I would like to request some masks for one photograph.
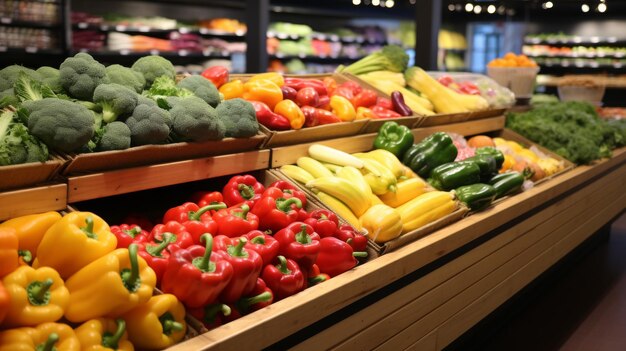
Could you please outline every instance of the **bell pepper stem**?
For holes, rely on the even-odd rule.
[[[357,252],[353,252],[353,257],[367,257],[368,255],[368,253],[363,251],[355,251]]]
[[[55,349],[54,346],[58,341],[60,336],[56,333],[50,333],[47,339],[44,343],[37,346],[36,351],[51,351]]]
[[[201,236],[200,240],[205,242],[205,254],[201,257],[197,257],[192,260],[192,264],[201,271],[205,273],[213,272],[216,268],[215,263],[210,260],[213,244],[213,238],[211,234],[207,233]]]
[[[139,234],[140,234],[142,230],[141,227],[137,226],[136,226],[131,229],[127,230],[123,230],[124,233],[129,236],[133,238],[134,238]]]
[[[288,268],[287,264],[287,260],[284,256],[280,255],[276,257],[279,261],[279,264],[277,265],[276,266],[279,271],[285,275],[290,274],[293,272]]]
[[[256,304],[268,301],[272,298],[272,294],[267,291],[263,292],[263,293],[250,297],[243,298],[239,299],[236,303],[236,307],[239,312],[243,315],[249,313],[250,307]]]
[[[212,204],[205,206],[201,208],[196,211],[191,211],[188,213],[188,217],[190,221],[198,221],[203,214],[209,211],[223,209],[227,207],[225,203],[221,203]]]
[[[329,220],[329,219],[326,215],[322,213],[323,214],[320,214],[319,220]]]
[[[316,285],[323,282],[327,280],[327,278],[325,275],[321,274],[314,277],[309,278],[308,281],[309,285],[311,286]]]
[[[109,332],[104,333],[102,337],[102,341],[101,345],[107,348],[117,350],[119,342],[126,330],[126,324],[124,320],[120,318],[121,319],[116,319],[117,328],[114,334]]]
[[[141,285],[141,281],[139,273],[138,250],[137,244],[132,243],[128,248],[129,255],[130,269],[126,268],[121,271],[120,274],[125,287],[131,292],[136,292]]]
[[[86,226],[80,228],[87,237],[93,239],[97,239],[97,235],[93,232],[94,228],[94,221],[92,216],[87,216],[85,220],[86,224]]]
[[[18,254],[24,262],[29,263],[32,261],[32,253],[28,250],[18,250]]]
[[[174,332],[178,332],[183,331],[184,327],[182,323],[176,321],[174,317],[170,312],[166,312],[158,318],[162,326],[163,332],[163,334],[168,335],[172,334]]]
[[[298,233],[295,234],[295,240],[299,243],[304,245],[309,244],[312,242],[310,235],[307,232],[307,226],[302,224],[301,229]]]
[[[266,241],[264,236],[260,235],[251,239],[250,242],[254,244],[259,244],[263,245],[266,244]]]
[[[225,316],[229,316],[232,312],[230,307],[228,305],[221,303],[211,304],[206,306],[203,320],[204,322],[209,324],[214,322],[220,312]]]
[[[172,233],[167,232],[162,234],[162,242],[157,245],[148,245],[145,247],[145,251],[154,257],[162,257],[162,251],[167,248],[170,244],[175,242],[177,239],[176,235]]]
[[[27,287],[27,293],[28,299],[31,305],[37,306],[41,306],[46,305],[49,303],[51,292],[50,294],[50,289],[54,282],[51,278],[49,278],[43,281],[34,281],[30,283]]]
[[[280,198],[276,200],[276,208],[286,213],[292,210],[291,205],[294,204],[299,208],[302,208],[302,203],[300,199],[294,197],[292,198],[287,199],[283,198]]]
[[[245,220],[250,209],[249,205],[245,204],[241,206],[241,211],[235,210],[232,211],[231,214],[232,215],[236,217],[241,218]]]
[[[239,238],[239,242],[236,246],[232,245],[228,246],[227,250],[228,254],[234,257],[247,257],[248,255],[247,251],[244,250],[244,246],[245,246],[247,242],[247,238]]]
[[[249,200],[253,198],[255,194],[254,189],[253,187],[245,184],[239,184],[238,186],[238,190],[243,198],[247,200]]]

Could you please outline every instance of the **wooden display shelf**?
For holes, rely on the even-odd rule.
[[[232,174],[269,168],[270,150],[253,151],[174,162],[155,165],[131,168],[85,175],[68,177],[68,202],[72,203],[87,200],[132,192],[171,185],[217,177]]]
[[[67,184],[52,184],[37,187],[8,191],[4,192],[0,192],[0,221],[19,216],[35,213],[59,210],[67,208]]]
[[[356,309],[343,314],[344,319],[331,326],[318,327],[316,335],[293,339],[280,347],[285,348],[296,345],[295,349],[312,350],[335,348],[349,350],[366,344],[370,348],[395,349],[414,348],[441,349],[455,339],[574,248],[592,233],[624,210],[626,206],[626,148],[614,151],[614,157],[591,166],[582,166],[520,194],[502,201],[493,207],[435,232],[428,236],[325,282],[247,316],[173,347],[172,350],[203,349],[219,350],[240,349],[259,349],[274,345],[300,331],[369,295],[376,295],[378,289],[396,284],[399,280],[414,279],[407,285],[402,285],[390,294],[388,290],[365,309]],[[471,243],[488,234],[492,238],[425,275],[411,278],[415,271]],[[476,134],[484,131],[469,131]]]

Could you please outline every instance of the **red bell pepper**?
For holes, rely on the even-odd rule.
[[[270,196],[267,196],[258,201],[256,205],[252,208],[252,212],[259,217],[259,228],[262,230],[270,230],[274,232],[281,230],[298,219],[299,213],[297,209],[302,209],[302,203],[299,198],[293,197],[288,199],[282,198],[274,198]]]
[[[231,207],[246,202],[251,208],[261,198],[261,194],[265,191],[265,187],[252,175],[239,175],[231,178],[225,186],[222,192],[226,206]]]
[[[164,214],[162,222],[165,223],[171,221],[175,221],[182,223],[189,221],[200,221],[203,217],[211,218],[211,211],[222,209],[227,207],[224,203],[211,204],[203,207],[199,207],[196,203],[192,202],[187,202],[182,205],[171,208]]]
[[[228,322],[239,318],[252,312],[256,311],[269,305],[274,301],[274,295],[272,290],[268,287],[263,279],[259,277],[256,281],[253,291],[247,296],[241,298],[234,303],[230,305],[231,311],[230,315],[226,316],[225,319]]]
[[[325,273],[321,273],[319,268],[317,264],[313,264],[306,272],[305,270],[307,281],[306,279],[305,283],[308,287],[313,286],[328,280],[332,277]]]
[[[279,254],[295,261],[303,269],[308,269],[312,264],[316,262],[317,256],[320,250],[319,235],[314,231],[313,227],[302,222],[296,222],[289,225],[274,235],[275,239],[280,243],[280,247]]]
[[[144,230],[138,225],[121,224],[119,225],[115,225],[110,227],[110,231],[114,234],[117,239],[117,248],[127,248],[132,242],[139,243],[149,241],[150,236],[148,232]]]
[[[205,69],[201,74],[203,77],[209,80],[218,88],[224,84],[229,81],[229,72],[227,68],[222,66],[215,66]]]
[[[221,193],[217,191],[207,192],[209,191],[201,191],[193,193],[191,197],[191,201],[197,204],[201,208],[206,206],[223,202],[223,197]]]
[[[140,213],[130,213],[125,216],[121,222],[130,225],[136,225],[149,232],[151,231],[154,225],[152,221],[145,215]]]
[[[382,119],[389,118],[394,118],[401,117],[403,116],[396,112],[391,109],[388,109],[379,105],[376,105],[371,108],[371,110],[377,117]]]
[[[333,277],[353,268],[359,263],[355,257],[367,257],[367,252],[354,252],[352,248],[349,244],[334,237],[327,237],[319,240],[320,247],[319,254],[315,262],[321,271]]]
[[[248,101],[254,106],[256,114],[257,121],[261,124],[269,129],[274,130],[282,131],[283,130],[291,130],[291,124],[289,120],[285,117],[274,112],[270,109],[268,105],[262,102],[256,101]]]
[[[330,102],[330,96],[326,95],[322,96],[320,96],[317,106],[312,106],[320,109],[328,111],[331,111]]]
[[[153,240],[158,243],[164,241],[164,233],[170,233],[175,235],[175,241],[170,245],[174,245],[180,248],[186,248],[194,244],[194,239],[183,224],[175,221],[170,221],[164,224],[159,224],[154,227],[150,235]]]
[[[263,194],[263,197],[270,196],[277,198],[283,197],[287,199],[293,197],[300,199],[303,209],[306,205],[307,201],[305,193],[289,182],[284,180],[279,180],[270,184],[269,186]],[[269,190],[272,188],[276,188],[280,190],[280,193],[275,190]]]
[[[337,95],[345,98],[349,100],[350,101],[353,99],[355,94],[353,90],[349,87],[342,86],[338,86],[333,92],[333,96]]]
[[[376,104],[378,106],[380,106],[386,109],[391,110],[393,109],[393,106],[392,101],[388,98],[382,97],[378,97]]]
[[[159,243],[154,242],[138,243],[138,253],[154,271],[157,277],[157,282],[161,281],[170,257],[172,253],[179,249],[179,247],[175,245],[170,245],[177,241],[175,235],[170,233],[163,233],[163,240]]]
[[[263,263],[261,256],[253,250],[245,249],[247,239],[239,237],[237,245],[229,245],[225,252],[224,259],[230,263],[234,270],[233,278],[224,289],[220,295],[220,300],[226,303],[232,303],[238,301],[242,296],[246,296],[252,292],[256,284],[256,280],[260,275]],[[228,238],[224,236],[218,236],[218,237]]]
[[[319,95],[317,91],[312,87],[305,87],[297,91],[296,99],[295,101],[299,107],[304,106],[318,106],[319,102]]]
[[[325,85],[321,80],[314,79],[298,78],[294,78],[288,77],[284,79],[285,83],[284,85],[293,88],[297,91],[308,87],[312,88],[317,92],[318,96],[329,95]]]
[[[330,111],[321,108],[317,108],[309,106],[303,106],[301,109],[305,117],[305,127],[313,127],[319,125],[323,125],[337,123],[341,122],[340,118]]]
[[[295,294],[301,291],[305,288],[305,277],[303,273],[296,262],[281,255],[277,256],[278,264],[269,264],[264,267],[262,274],[263,279],[274,293],[276,301],[280,300],[287,297]]]
[[[368,108],[374,105],[376,105],[378,96],[374,91],[367,89],[363,89],[360,93],[356,94],[351,101],[355,109],[359,107],[366,107]]]
[[[295,102],[296,102],[297,90],[289,86],[284,85],[282,86],[281,87],[281,91],[283,95],[283,100],[291,100]]]
[[[217,303],[215,304],[210,304],[200,308],[188,308],[187,311],[193,317],[202,322],[202,323],[207,330],[211,330],[220,326],[224,323],[224,317],[231,315],[231,309],[228,305],[221,303]]]
[[[255,251],[261,256],[264,266],[271,263],[278,254],[279,249],[280,245],[274,237],[263,232],[258,230],[254,230],[242,236],[248,240],[245,247],[247,249]]]
[[[217,235],[224,235],[230,237],[240,236],[251,231],[258,229],[259,223],[259,218],[254,214],[249,212],[250,208],[247,204],[244,204],[240,207],[232,207],[228,209],[224,209],[219,211],[213,216],[213,220],[217,223]]]
[[[318,209],[309,213],[309,218],[303,221],[307,224],[313,227],[314,231],[321,237],[326,237],[334,235],[338,228],[339,223],[336,214],[331,211],[322,209]]]
[[[366,251],[368,241],[367,236],[357,231],[349,225],[341,225],[336,231],[333,236],[337,238],[342,241],[346,242],[352,247],[354,251]]]
[[[195,245],[187,249],[179,249],[171,255],[161,283],[161,288],[164,292],[173,294],[187,306],[191,308],[198,308],[215,302],[220,294],[233,278],[234,274],[234,269],[230,262],[224,258],[228,255],[220,251],[212,252],[213,238],[209,233],[202,236],[206,247]]]
[[[357,83],[353,81],[348,80],[340,84],[339,88],[347,88],[352,90],[354,96],[362,92],[363,90],[363,88]]]

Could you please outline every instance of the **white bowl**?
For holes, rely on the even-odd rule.
[[[561,101],[583,101],[591,103],[597,106],[601,106],[603,97],[605,92],[605,86],[588,86],[566,85],[558,85],[558,94]]]
[[[487,67],[488,76],[497,82],[498,84],[507,88],[513,92],[517,98],[527,98],[531,97],[533,92],[536,78],[539,71],[539,67]]]

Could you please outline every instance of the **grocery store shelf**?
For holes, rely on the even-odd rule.
[[[87,52],[95,58],[97,59],[102,58],[106,59],[112,57],[123,56],[140,57],[148,55],[159,55],[168,58],[182,57],[197,58],[230,58],[231,54],[230,52],[219,52],[211,50],[206,50],[201,52],[184,50],[172,51],[161,51],[157,50],[143,51],[119,50],[73,50],[72,55],[79,52]]]
[[[0,46],[0,53],[7,53],[17,55],[21,54],[32,55],[64,55],[64,51],[60,49],[40,49],[36,47],[32,47],[18,48],[12,47]]]
[[[116,32],[132,34],[158,34],[162,35],[174,32],[178,32],[182,34],[194,34],[203,35],[228,39],[238,39],[243,42],[245,36],[245,32],[238,32],[234,33],[204,28],[182,27],[167,29],[152,28],[148,26],[143,26],[139,27],[122,25],[114,25],[104,24],[96,25],[83,22],[73,24],[73,29],[84,30],[96,30],[104,32]]]
[[[334,34],[330,34],[315,32],[305,36],[285,33],[279,33],[271,31],[268,31],[267,36],[269,38],[275,38],[283,40],[317,39],[318,40],[334,42],[339,42],[347,44],[351,44],[376,45],[384,45],[388,43],[387,40],[372,40],[360,35],[347,37],[342,37],[338,35]]]
[[[525,54],[529,57],[534,58],[595,58],[622,58],[626,57],[626,52],[609,53],[597,52],[581,53],[577,53],[543,53],[539,54],[531,53]]]
[[[65,209],[67,206],[67,184],[53,184],[49,185],[24,189],[0,192],[0,220],[4,220],[10,218],[35,213]]]
[[[68,177],[68,202],[72,203],[87,200],[171,185],[217,177],[232,174],[268,168],[270,161],[270,150],[259,150],[240,153],[181,161],[142,167],[131,168],[78,176]]]
[[[557,44],[562,45],[577,45],[592,45],[597,46],[604,45],[608,46],[617,45],[621,45],[626,44],[626,39],[622,39],[615,37],[571,37],[573,38],[550,39],[525,38],[524,44],[530,44],[535,45],[539,44],[544,45],[553,45]]]
[[[22,21],[7,17],[0,17],[0,25],[5,26],[20,27],[38,29],[56,29],[61,27],[61,24],[57,23],[40,22],[30,21]]]
[[[626,79],[621,77],[604,77],[603,80],[608,88],[626,89]],[[537,84],[545,86],[558,86],[560,81],[561,77],[552,76],[548,75],[537,75]]]
[[[332,62],[349,62],[356,61],[366,56],[342,56],[312,55],[302,54],[296,55],[292,55],[276,54],[268,56],[272,59],[279,59],[283,60],[298,59],[306,61]]]

